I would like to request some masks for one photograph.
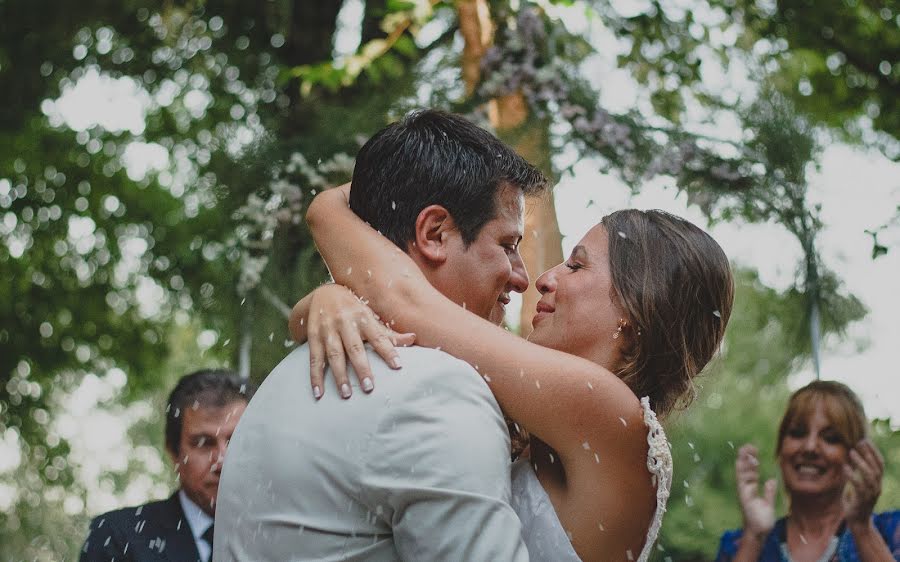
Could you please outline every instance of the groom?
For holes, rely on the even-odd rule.
[[[293,351],[269,375],[244,414],[232,440],[219,489],[214,558],[217,562],[240,560],[528,560],[520,535],[520,522],[510,507],[509,437],[501,411],[483,380],[472,367],[438,350],[418,347],[398,349],[404,369],[392,372],[373,352],[368,356],[379,390],[344,403],[337,392],[328,392],[317,402],[309,389],[309,350],[305,345]],[[412,257],[432,284],[446,296],[480,316],[500,322],[510,291],[524,292],[529,280],[517,248],[522,237],[524,196],[544,191],[548,182],[540,172],[490,134],[458,116],[429,110],[415,112],[375,134],[360,150],[353,175],[350,208]],[[427,237],[431,243],[415,244]]]

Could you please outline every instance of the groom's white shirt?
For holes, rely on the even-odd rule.
[[[509,436],[500,409],[484,381],[471,366],[441,351],[419,347],[398,349],[404,369],[393,372],[371,350],[368,354],[377,385],[372,395],[362,393],[350,368],[355,393],[349,401],[341,400],[329,375],[327,393],[318,403],[313,399],[309,381],[309,353],[305,345],[290,353],[264,381],[242,416],[229,446],[218,492],[214,558],[215,562],[312,560],[507,561],[529,559],[521,537],[520,521],[510,506]]]

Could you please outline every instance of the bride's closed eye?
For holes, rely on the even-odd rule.
[[[576,262],[566,262],[565,265],[568,268],[573,271],[576,271],[583,268],[583,265],[580,264]]]

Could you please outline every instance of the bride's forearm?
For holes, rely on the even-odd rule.
[[[440,295],[428,282],[413,260],[396,246],[365,223],[350,210],[348,205],[349,183],[318,194],[309,207],[306,218],[315,242],[335,281],[350,288],[363,299],[396,331],[412,331],[403,321],[405,314],[395,314],[401,309],[411,312],[410,316],[425,312],[429,296]],[[429,345],[418,338],[420,344]]]

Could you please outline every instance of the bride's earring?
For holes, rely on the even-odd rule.
[[[621,336],[623,329],[623,327],[627,325],[628,324],[624,320],[620,319],[617,329],[614,333],[612,337],[614,338],[612,339],[617,339]]]

